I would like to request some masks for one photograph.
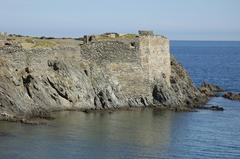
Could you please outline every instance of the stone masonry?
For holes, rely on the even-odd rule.
[[[126,39],[118,38],[111,38],[107,39],[84,44],[85,45],[81,45],[81,53],[84,58],[93,62],[97,63],[106,70],[105,73],[110,77],[112,81],[119,84],[119,88],[124,95],[133,98],[138,98],[142,96],[145,96],[152,100],[152,88],[155,83],[164,80],[170,87],[170,78],[171,72],[170,59],[169,44],[169,40],[161,36],[151,35],[145,34],[135,37]]]

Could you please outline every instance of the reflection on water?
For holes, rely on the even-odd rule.
[[[167,149],[169,145],[171,132],[170,133],[172,112],[154,112],[150,110],[145,111],[123,111],[111,113],[93,113],[87,114],[79,112],[64,112],[55,114],[56,120],[52,121],[49,125],[43,126],[33,126],[14,123],[0,122],[0,130],[6,133],[13,133],[17,136],[15,137],[0,136],[0,158],[25,158],[34,155],[35,158],[45,158],[49,157],[60,158],[78,158],[79,156],[87,158],[96,158],[97,156],[101,158],[131,158],[139,156],[143,157],[151,156],[152,153],[157,154]],[[127,152],[135,152],[131,154]]]
[[[70,159],[85,158],[89,159],[100,158],[108,159],[157,158],[228,158],[240,158],[240,126],[239,124],[240,118],[239,114],[240,110],[239,103],[230,101],[220,98],[215,98],[209,102],[215,104],[223,103],[226,110],[223,112],[201,111],[192,113],[156,112],[151,110],[141,111],[123,111],[111,113],[93,113],[87,114],[79,112],[64,112],[55,114],[56,120],[50,122],[49,125],[33,126],[16,123],[0,122],[0,133],[6,135],[0,135],[0,159],[11,159],[32,158],[36,159],[49,158]]]

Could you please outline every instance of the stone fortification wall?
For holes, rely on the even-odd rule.
[[[142,36],[144,37],[140,37],[140,46],[139,50],[140,54],[141,64],[145,72],[148,72],[149,80],[151,84],[155,81],[160,81],[165,80],[170,87],[170,77],[171,73],[170,58],[169,44],[169,40],[163,37],[155,36]]]
[[[132,41],[118,41],[114,40],[104,41],[97,41],[86,44],[81,45],[80,50],[82,57],[88,60],[95,62],[99,64],[104,63],[126,62],[134,63],[135,62],[140,62],[139,55],[138,47],[132,46],[134,42],[137,40],[133,39]]]
[[[82,45],[80,51],[83,58],[93,63],[97,63],[99,67],[103,70],[105,74],[116,86],[119,91],[125,96],[129,98],[138,98],[142,96],[150,96],[148,89],[149,84],[148,83],[148,74],[145,73],[141,66],[141,62],[139,48],[139,39],[134,38],[132,39],[110,39],[102,41],[96,41],[86,44]]]
[[[118,84],[121,91],[125,95],[132,98],[133,97],[138,98],[142,96],[146,97],[150,100],[152,100],[152,88],[156,82],[166,81],[167,84],[170,85],[170,76],[171,68],[170,63],[169,42],[167,39],[159,36],[145,35],[133,38],[128,38],[124,39],[120,38],[106,39],[102,41],[95,41],[81,45],[80,50],[82,56],[87,60],[97,63],[106,70],[105,72],[114,82]]]

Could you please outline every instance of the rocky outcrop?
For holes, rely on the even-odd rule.
[[[217,93],[225,91],[224,90],[224,89],[216,85],[204,82],[203,83],[200,87],[199,89],[201,93],[205,94],[207,96],[212,97],[217,95]]]
[[[0,119],[26,122],[26,118],[49,118],[49,113],[54,111],[71,110],[104,110],[109,109],[114,110],[128,108],[144,108],[148,107],[172,109],[178,111],[195,109],[208,100],[207,95],[195,87],[189,76],[182,66],[172,56],[170,59],[168,40],[162,37],[152,36],[137,37],[132,39],[114,39],[90,42],[86,44],[76,45],[77,41],[73,40],[71,45],[67,44],[53,48],[44,48],[26,49],[19,47],[15,47],[7,46],[0,48]]]
[[[23,69],[16,69],[11,71],[0,69],[7,72],[2,73],[0,87],[0,107],[2,119],[19,120],[23,118],[37,117],[42,118],[48,118],[51,111],[66,110],[110,109],[116,109],[128,107],[149,107],[153,106],[158,107],[163,107],[179,111],[197,107],[206,101],[207,97],[202,94],[193,84],[189,76],[180,64],[172,57],[171,60],[172,71],[171,80],[171,87],[161,81],[156,83],[153,87],[152,92],[153,100],[151,101],[146,97],[142,97],[138,99],[129,98],[122,95],[113,83],[105,76],[104,72],[95,66],[91,66],[85,70],[82,70],[75,68],[76,63],[72,65],[66,61],[54,60],[48,60],[46,69],[36,72],[36,68],[32,68],[27,67]]]
[[[154,100],[157,105],[163,105],[175,110],[181,110],[181,109],[185,110],[185,108],[195,108],[200,106],[207,101],[208,97],[204,94],[201,93],[194,85],[191,79],[186,71],[181,64],[177,62],[175,58],[172,55],[171,60],[171,76],[170,80],[171,86],[169,87],[161,82],[158,83],[162,83],[160,85],[156,85],[153,90],[153,94]]]
[[[227,99],[232,100],[240,101],[240,93],[236,93],[228,92],[224,94],[223,97]]]

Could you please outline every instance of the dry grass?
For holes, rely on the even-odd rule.
[[[120,38],[128,38],[129,39],[136,38],[138,36],[135,34],[123,34],[125,35],[121,35]]]
[[[103,36],[96,36],[96,39],[102,41],[112,39],[132,39],[137,37],[137,35],[135,34],[122,34],[124,35],[120,35],[115,37],[111,37],[102,35]]]
[[[10,40],[13,40],[15,42],[16,42],[20,43],[23,47],[23,48],[27,49],[36,48],[51,48],[56,46],[57,44],[57,42],[53,40],[43,39],[36,38],[32,37],[14,37],[14,38]]]
[[[50,48],[55,47],[57,43],[53,41],[47,40],[38,40],[34,43],[33,48]]]
[[[26,41],[24,42],[34,44],[34,40],[32,38],[28,38],[24,40]]]

